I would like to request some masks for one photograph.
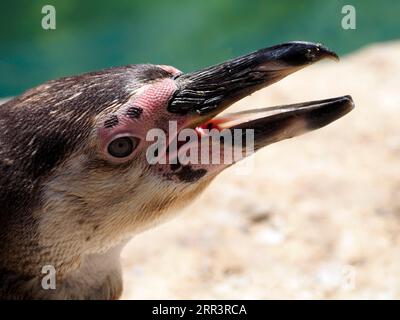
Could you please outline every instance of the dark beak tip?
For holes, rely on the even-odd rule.
[[[313,130],[320,128],[342,117],[354,109],[355,106],[352,98],[349,94],[338,98],[322,107],[315,110],[311,112],[308,116],[308,127]]]
[[[282,62],[288,65],[295,66],[303,66],[314,63],[325,58],[328,58],[336,61],[340,60],[337,54],[331,50],[319,43],[304,42],[298,41],[294,41],[286,43],[282,46],[281,53],[279,59]]]
[[[320,59],[327,58],[333,60],[337,62],[340,60],[339,56],[333,51],[329,49],[321,44],[317,44],[316,50],[320,53],[319,54]]]
[[[346,113],[349,112],[355,108],[355,105],[353,99],[350,95],[346,95],[342,97],[340,98],[342,99],[338,100],[338,105],[340,105],[342,109],[346,111]]]

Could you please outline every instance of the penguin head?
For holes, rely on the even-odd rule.
[[[221,115],[223,111],[235,102],[262,88],[267,86],[304,67],[324,58],[337,58],[336,54],[321,45],[303,42],[292,42],[260,50],[186,75],[174,67],[162,65],[133,65],[54,80],[35,88],[12,100],[2,107],[0,125],[8,131],[7,140],[3,142],[2,159],[15,159],[9,166],[14,177],[23,176],[19,190],[24,190],[29,199],[34,199],[32,207],[39,220],[39,234],[47,234],[42,240],[46,243],[53,241],[79,242],[84,247],[101,249],[133,233],[146,229],[194,199],[219,173],[241,159],[269,144],[319,128],[341,117],[352,109],[353,103],[349,96]],[[15,184],[8,194],[8,199],[15,199]]]

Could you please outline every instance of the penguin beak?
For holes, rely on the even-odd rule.
[[[246,139],[247,129],[253,129],[254,139],[254,152],[267,145],[286,139],[301,135],[302,134],[323,127],[345,115],[355,107],[350,96],[343,96],[324,100],[313,101],[264,109],[250,110],[234,114],[229,114],[218,120],[218,127],[220,130],[225,128],[234,129],[242,129],[243,135],[240,144],[244,148],[248,140]]]
[[[218,117],[217,115],[237,101],[260,89],[272,84],[293,73],[324,58],[338,60],[338,56],[327,48],[319,44],[304,42],[290,42],[254,52],[196,72],[181,75],[176,78],[177,89],[168,106],[168,112],[183,115],[188,118],[187,127],[195,128],[242,129],[254,129],[255,149],[259,149],[267,144],[298,135],[308,131],[322,127],[341,117],[350,111],[354,106],[351,96],[345,96],[329,99],[247,111]]]

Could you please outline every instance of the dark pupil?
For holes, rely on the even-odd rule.
[[[119,158],[127,157],[128,156],[132,153],[134,148],[134,144],[131,138],[127,137],[122,137],[116,139],[109,144],[108,148],[108,152],[113,156]]]

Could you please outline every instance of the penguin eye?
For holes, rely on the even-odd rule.
[[[116,158],[123,158],[127,157],[132,154],[133,150],[134,151],[138,144],[138,139],[133,137],[128,137],[124,136],[126,137],[121,137],[117,138],[110,142],[108,146],[107,151],[110,155]]]

